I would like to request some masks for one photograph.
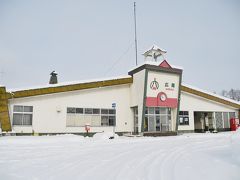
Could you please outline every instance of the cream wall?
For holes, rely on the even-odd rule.
[[[33,122],[32,127],[27,127],[13,126],[13,130],[18,133],[23,132],[29,133],[33,131],[39,133],[72,133],[85,132],[84,127],[66,127],[66,123],[67,107],[99,108],[112,108],[112,103],[116,103],[116,132],[124,132],[133,130],[133,117],[131,116],[130,103],[130,84],[125,85],[121,85],[91,89],[83,90],[61,93],[38,96],[25,98],[21,98],[13,99],[9,100],[11,120],[12,122],[12,111],[14,105],[20,105],[33,106]],[[113,131],[113,127],[91,127],[90,133],[91,132]]]
[[[130,89],[131,93],[130,101],[131,103],[130,107],[133,107],[138,106],[138,126],[139,132],[141,129],[142,120],[143,102],[144,92],[145,76],[146,70],[143,70],[138,72],[134,74],[133,75],[133,82]],[[133,118],[133,113],[132,116]]]
[[[189,125],[180,125],[178,126],[178,130],[194,130],[194,111],[198,111],[217,112],[233,112],[238,113],[238,109],[213,101],[206,99],[183,91],[181,92],[180,111],[189,111]]]
[[[149,71],[148,74],[147,91],[147,97],[157,97],[157,96],[159,92],[163,92],[166,93],[167,97],[170,98],[178,98],[179,82],[179,75],[175,74],[168,73],[162,72]],[[155,79],[159,84],[159,88],[156,90],[152,90],[150,87],[151,82]],[[175,87],[173,88],[171,88],[171,84],[174,83],[175,85]],[[168,83],[169,85],[169,87],[165,87],[165,83]]]

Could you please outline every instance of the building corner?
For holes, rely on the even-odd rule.
[[[8,104],[8,96],[6,90],[6,88],[4,87],[0,87],[0,124],[3,132],[4,131],[11,131],[12,127],[11,129],[11,124],[10,120]]]

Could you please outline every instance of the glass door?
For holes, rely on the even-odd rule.
[[[156,131],[161,131],[161,127],[160,116],[158,115],[156,115]]]
[[[148,131],[152,132],[155,131],[156,131],[155,121],[155,117],[152,115],[150,115],[148,121],[149,121],[148,124],[149,124]]]
[[[150,132],[156,132],[154,131],[163,132],[170,131],[171,129],[171,110],[170,108],[160,107],[146,107],[145,111],[145,115],[144,130]]]

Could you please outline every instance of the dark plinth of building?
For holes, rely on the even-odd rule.
[[[176,136],[177,134],[177,132],[175,131],[169,131],[167,132],[145,132],[144,131],[143,136],[150,136],[154,137],[161,136]]]

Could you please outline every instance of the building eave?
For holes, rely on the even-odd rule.
[[[36,96],[43,95],[58,93],[74,91],[79,90],[89,89],[96,88],[113,86],[117,85],[132,84],[133,82],[133,78],[131,77],[127,77],[125,78],[113,79],[105,80],[90,82],[80,83],[67,85],[63,85],[52,87],[47,87],[32,89],[19,90],[19,91],[6,92],[6,95],[8,99],[16,98],[20,98]],[[203,98],[230,106],[235,108],[240,109],[240,103],[235,103],[229,100],[215,96],[209,93],[204,92],[197,89],[192,88],[185,85],[181,85],[181,91],[189,93]],[[154,66],[148,65],[142,65],[147,69],[151,68],[150,69],[154,68]],[[177,70],[176,73],[181,73],[181,71]],[[159,67],[156,69],[159,70]],[[139,68],[143,68],[142,66]],[[167,68],[163,68],[164,70]]]
[[[134,76],[132,75],[144,69],[152,70],[153,71],[157,71],[169,73],[182,74],[182,69],[172,68],[166,68],[154,65],[146,64],[144,64],[128,72],[128,75]]]
[[[186,86],[185,85],[181,85],[181,91],[189,93],[203,98],[213,101],[226,105],[239,109],[240,109],[240,104],[232,102],[229,99],[229,101],[223,98],[218,97],[205,92],[200,91]]]
[[[113,79],[109,80],[105,80],[92,82],[80,83],[76,84],[64,85],[53,87],[48,87],[32,89],[21,90],[17,91],[7,92],[7,95],[8,99],[15,98],[20,98],[36,96],[43,95],[58,93],[73,91],[80,90],[95,88],[105,87],[117,85],[131,84],[133,82],[133,78],[131,77],[126,77],[128,78]]]

